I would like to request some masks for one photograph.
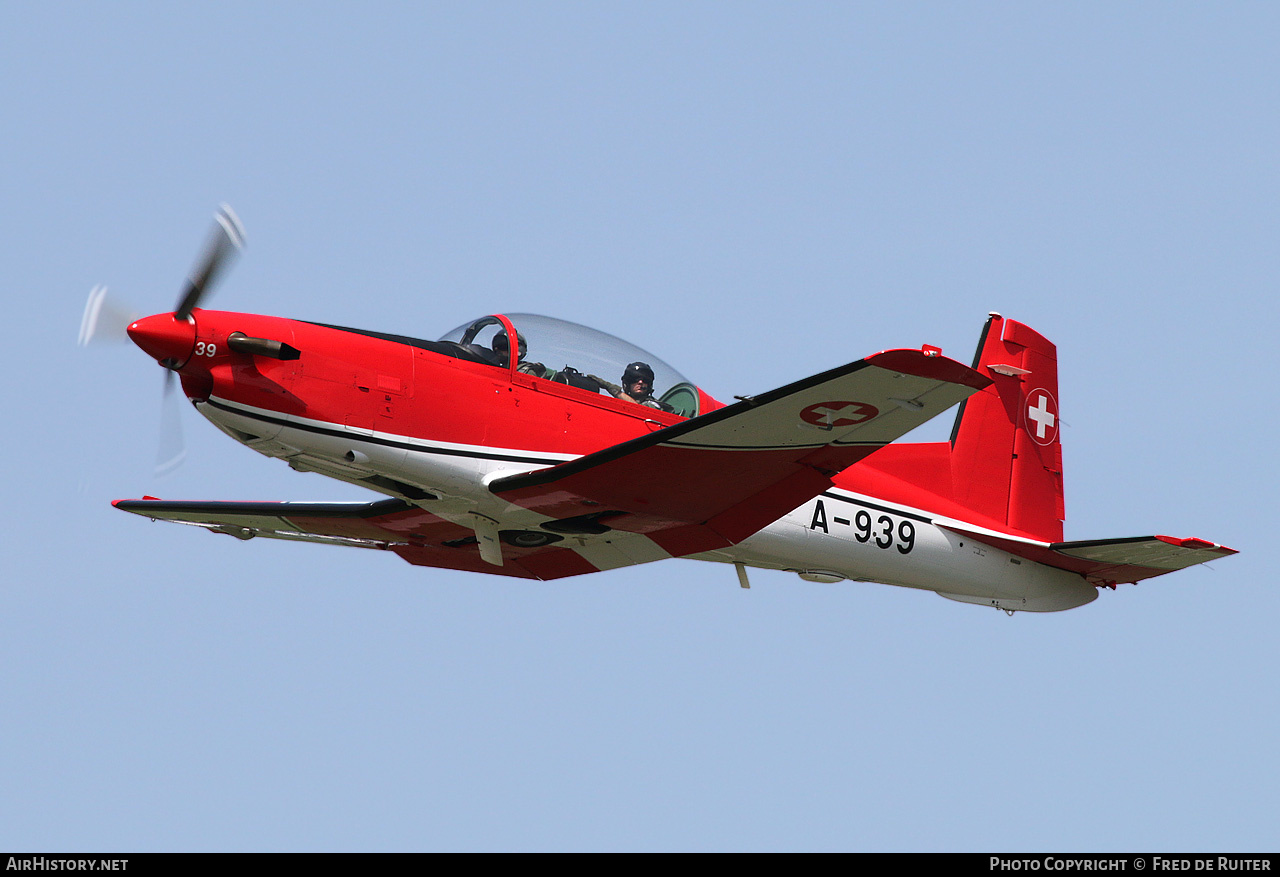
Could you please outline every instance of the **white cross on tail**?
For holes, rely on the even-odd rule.
[[[1029,408],[1027,413],[1028,417],[1036,423],[1036,439],[1045,439],[1047,430],[1054,427],[1056,422],[1056,415],[1049,410],[1049,398],[1047,394],[1041,393],[1037,403]]]

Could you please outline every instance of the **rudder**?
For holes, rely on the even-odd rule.
[[[961,405],[951,437],[951,469],[954,499],[975,511],[1049,543],[1062,541],[1065,512],[1062,471],[1056,346],[1028,326],[992,313],[983,331],[972,368],[993,380],[993,385],[973,395]]]

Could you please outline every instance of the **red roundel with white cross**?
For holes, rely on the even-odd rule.
[[[1052,394],[1042,389],[1036,389],[1029,392],[1024,399],[1024,409],[1025,427],[1033,441],[1041,445],[1050,445],[1056,440],[1059,428],[1058,405]]]
[[[807,423],[824,428],[832,428],[850,426],[865,422],[879,415],[878,408],[868,403],[849,401],[832,401],[813,404],[800,411],[800,418]]]

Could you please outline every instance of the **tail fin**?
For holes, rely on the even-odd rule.
[[[992,312],[981,337],[973,368],[994,381],[993,385],[971,396],[960,406],[951,438],[951,474],[954,500],[996,521],[1050,542],[1062,541],[1065,512],[1061,455],[1056,346],[1027,326]]]

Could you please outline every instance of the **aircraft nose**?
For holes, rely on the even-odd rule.
[[[190,356],[194,347],[196,334],[194,320],[177,320],[173,313],[165,313],[142,318],[128,326],[127,333],[136,345],[163,365],[173,368],[181,367]]]

